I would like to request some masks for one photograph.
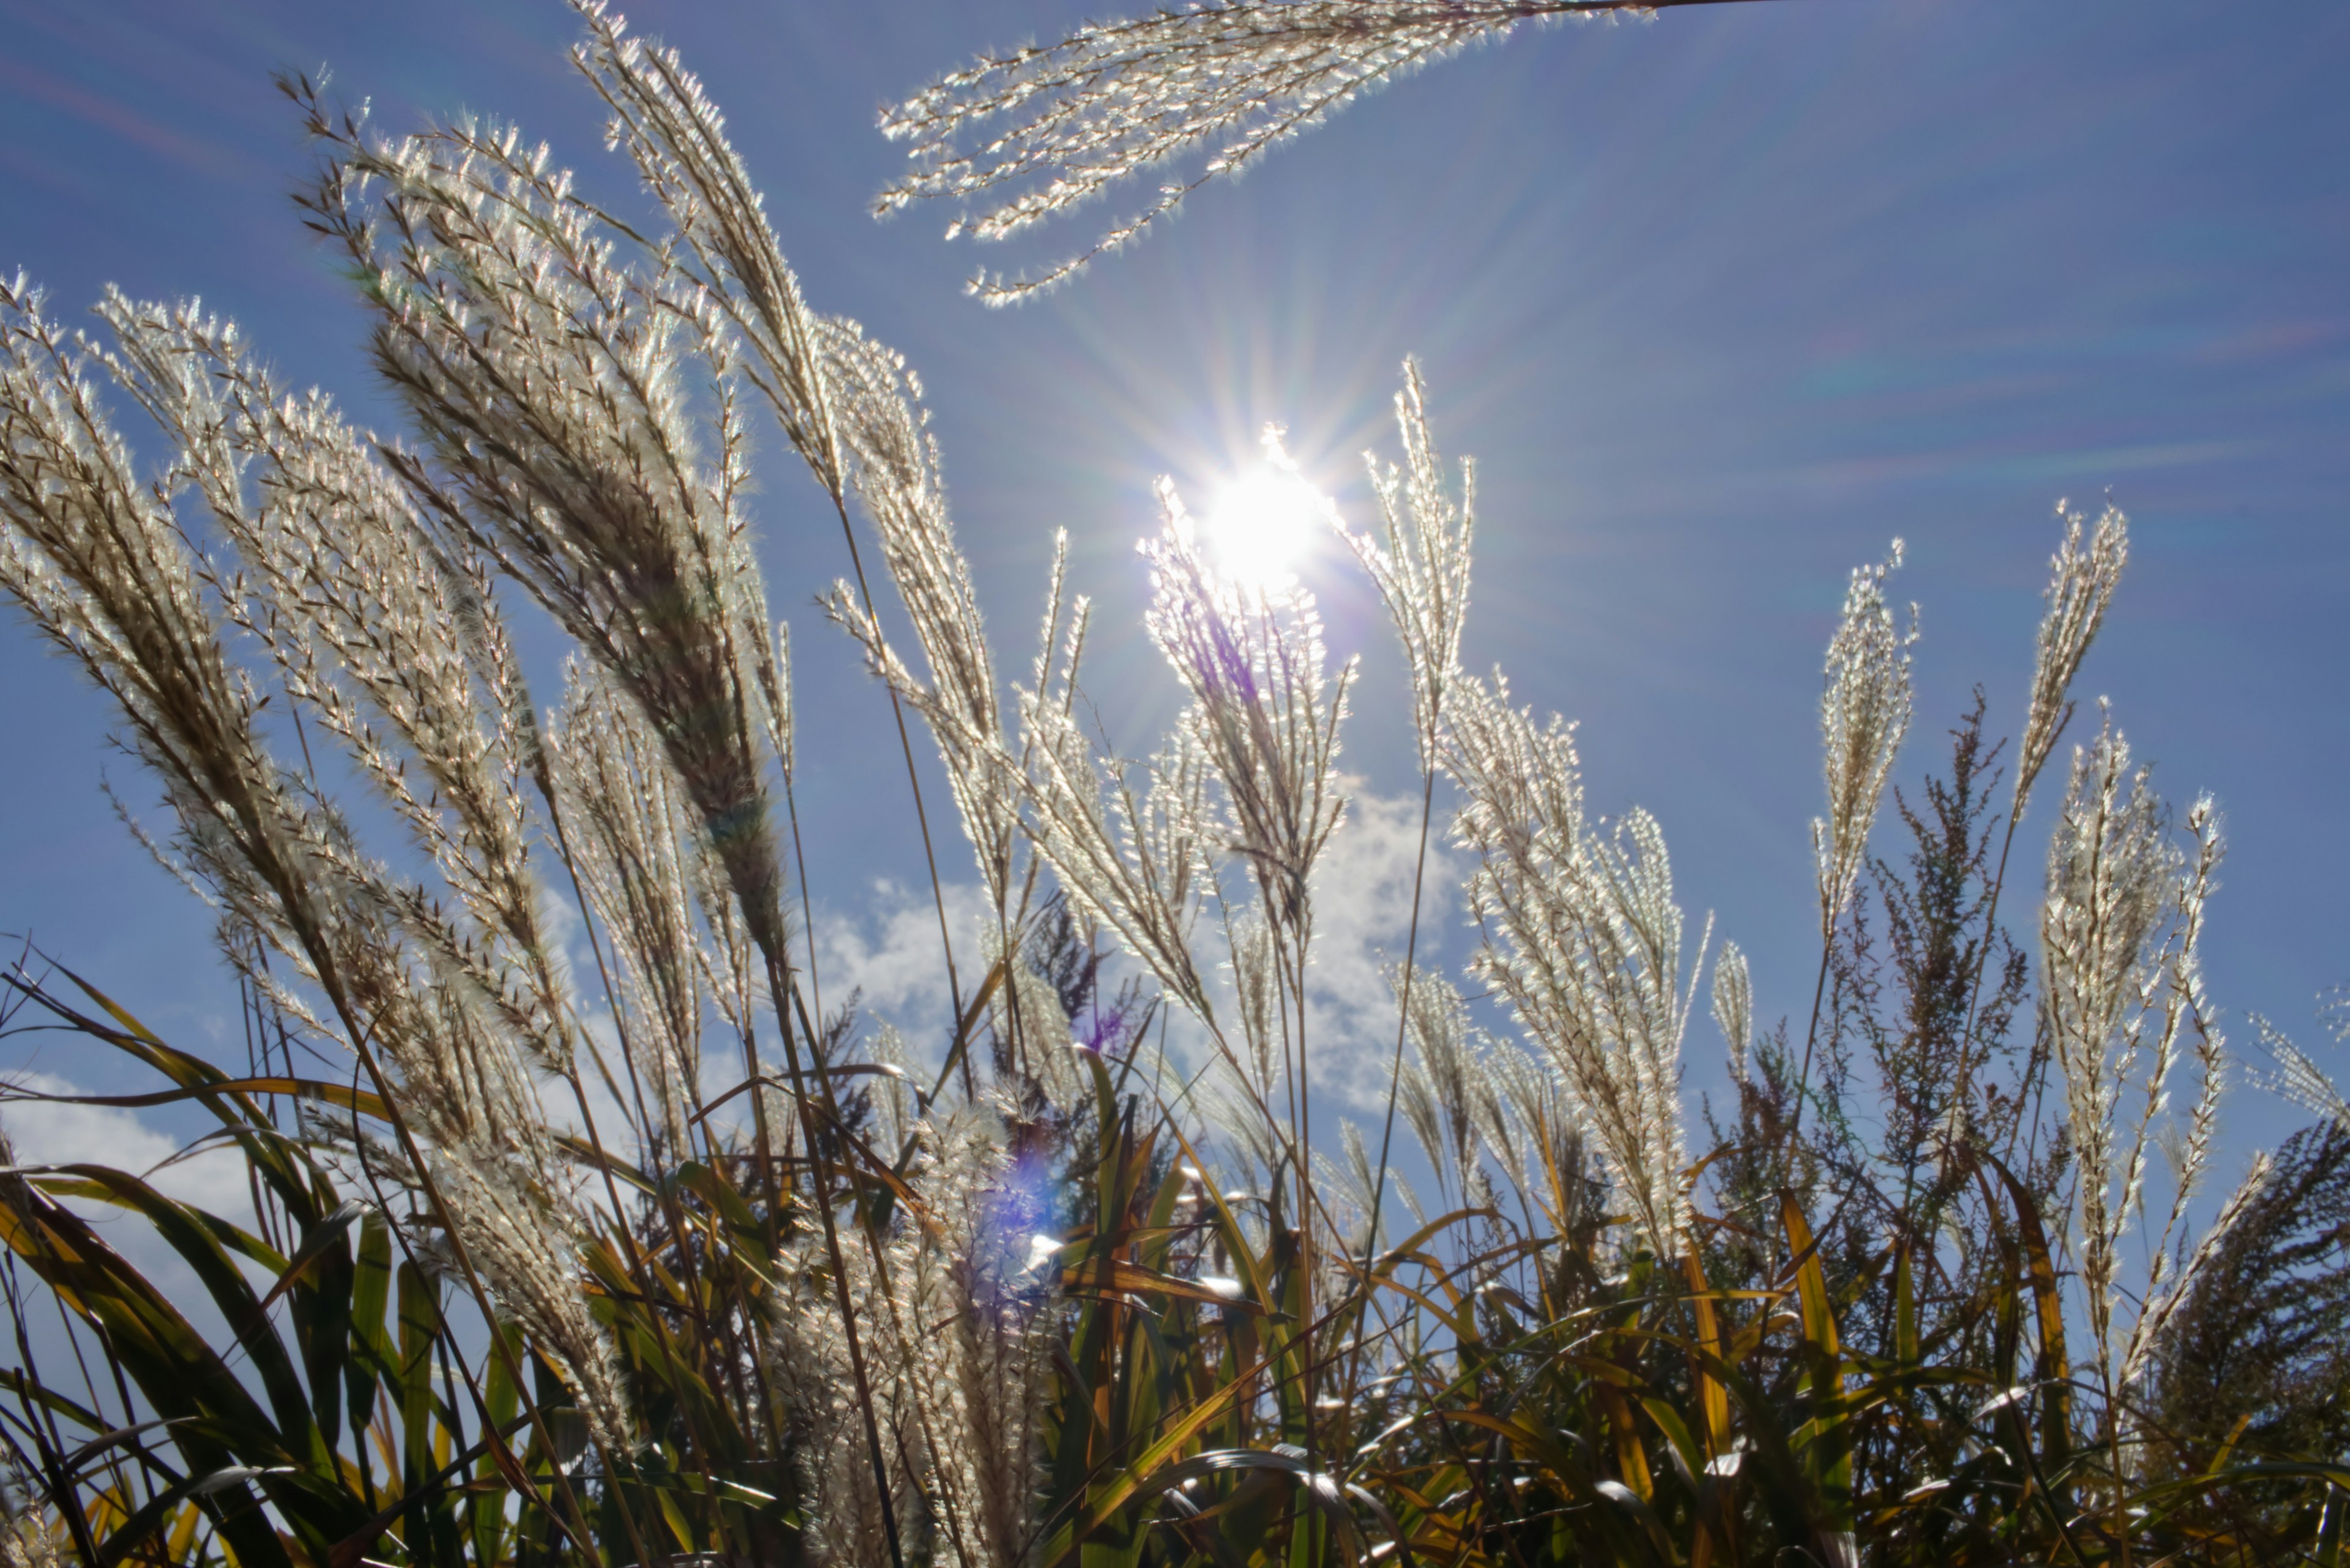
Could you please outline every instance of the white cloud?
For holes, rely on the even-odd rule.
[[[861,994],[860,1008],[868,1017],[890,1023],[920,1051],[943,1041],[951,1028],[951,1005],[941,945],[939,913],[931,890],[884,878],[872,883],[870,901],[860,911],[819,910],[816,920],[816,949],[825,1006],[835,1011],[854,993]],[[983,892],[976,884],[949,884],[942,889],[948,929],[954,934],[957,977],[967,994],[984,968],[978,935],[989,909]]]
[[[1346,818],[1326,846],[1311,878],[1315,927],[1308,968],[1310,1071],[1316,1099],[1328,1096],[1352,1110],[1384,1106],[1394,1051],[1399,1008],[1387,975],[1400,963],[1410,938],[1413,881],[1419,845],[1419,799],[1371,794],[1359,778],[1340,780],[1349,797]],[[1441,818],[1430,827],[1415,961],[1423,973],[1448,967],[1447,944],[1461,908],[1460,867],[1444,844]],[[1212,909],[1194,931],[1200,959],[1211,979],[1211,995],[1220,1021],[1229,1024],[1235,1015],[1227,961]],[[1169,1059],[1186,1073],[1198,1069],[1210,1054],[1208,1035],[1185,1015],[1170,1019]],[[1224,887],[1237,899],[1245,883],[1227,871]]]
[[[1316,1088],[1360,1107],[1383,1103],[1395,1036],[1396,1003],[1385,975],[1402,958],[1410,931],[1413,875],[1419,846],[1420,802],[1417,796],[1382,796],[1351,776],[1341,782],[1350,797],[1347,817],[1326,848],[1313,878],[1316,926],[1308,980],[1313,1008],[1309,1027]],[[921,1056],[934,1058],[952,1025],[936,906],[929,887],[879,878],[861,909],[818,908],[815,943],[825,1005],[835,1010],[855,992],[867,1019],[893,1024]],[[1425,969],[1441,964],[1460,911],[1461,868],[1445,846],[1440,820],[1430,834],[1419,931],[1418,961]],[[983,968],[980,932],[988,912],[979,887],[950,883],[943,895],[965,996]],[[1182,1020],[1171,1020],[1170,1054],[1197,1065],[1204,1044]],[[1202,961],[1221,978],[1223,956],[1211,915],[1198,929]],[[1242,883],[1228,875],[1225,885],[1237,895]]]
[[[251,1199],[243,1160],[233,1147],[209,1147],[182,1159],[182,1141],[145,1123],[128,1108],[36,1101],[12,1106],[3,1124],[21,1164],[99,1164],[140,1175],[165,1196],[232,1219],[249,1219]],[[73,1096],[82,1092],[71,1081],[49,1073],[26,1072],[9,1075],[11,1087],[45,1095]]]
[[[17,1102],[0,1121],[20,1163],[27,1165],[97,1164],[139,1175],[163,1195],[249,1228],[254,1224],[251,1190],[241,1155],[233,1146],[208,1146],[182,1159],[183,1142],[125,1108],[47,1102]],[[210,1342],[220,1343],[224,1329],[197,1274],[143,1218],[109,1204],[72,1197],[65,1203],[181,1310]],[[6,1075],[10,1087],[47,1095],[75,1095],[82,1091],[68,1079],[44,1072],[20,1071]],[[248,1281],[265,1289],[267,1272],[248,1260],[237,1260]]]
[[[1351,795],[1347,819],[1333,836],[1312,877],[1315,927],[1309,972],[1309,1044],[1317,1087],[1364,1106],[1384,1099],[1395,1039],[1397,1004],[1386,974],[1402,960],[1411,931],[1411,903],[1421,816],[1419,798],[1372,794],[1358,778],[1342,781]],[[1415,961],[1424,970],[1440,965],[1460,907],[1461,877],[1444,845],[1441,820],[1430,828]]]

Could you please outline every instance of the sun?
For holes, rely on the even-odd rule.
[[[1202,537],[1219,571],[1234,583],[1263,591],[1284,587],[1295,581],[1298,566],[1321,535],[1330,503],[1292,468],[1270,465],[1233,481],[1219,496],[1201,530]]]

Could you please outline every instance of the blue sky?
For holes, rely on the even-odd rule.
[[[2133,564],[2085,674],[2173,798],[2217,794],[2233,843],[2209,940],[2210,989],[2243,1041],[2254,1010],[2314,1044],[2314,993],[2350,976],[2345,911],[2350,482],[2350,12],[2310,0],[2257,6],[2208,0],[1805,0],[1669,11],[1648,25],[1527,28],[1369,97],[1232,186],[1211,186],[1162,234],[1033,306],[990,313],[959,291],[972,270],[1050,259],[1090,238],[1097,208],[1008,257],[940,240],[947,212],[865,215],[901,155],[871,130],[877,106],[984,49],[1055,36],[1084,14],[1067,4],[675,0],[630,7],[634,25],[679,44],[723,106],[815,306],[855,317],[909,356],[928,385],[962,532],[1008,670],[1025,662],[1050,528],[1070,530],[1077,578],[1104,606],[1095,692],[1121,747],[1140,753],[1174,706],[1169,681],[1136,645],[1151,480],[1171,472],[1198,501],[1248,462],[1265,421],[1358,523],[1369,504],[1357,453],[1381,442],[1401,357],[1422,357],[1441,443],[1481,461],[1481,533],[1469,659],[1506,665],[1521,698],[1576,718],[1595,807],[1648,806],[1669,833],[1684,904],[1752,954],[1761,1013],[1802,1012],[1816,958],[1806,822],[1819,809],[1818,666],[1849,568],[1908,540],[1896,593],[1922,606],[1918,720],[1900,778],[1913,785],[1979,681],[2002,733],[2017,724],[2059,496],[2093,507],[2107,490],[2133,518]],[[24,266],[70,312],[112,280],[144,296],[193,293],[238,319],[280,369],[390,423],[358,360],[362,319],[286,200],[309,160],[268,73],[325,65],[389,131],[468,109],[515,119],[619,202],[635,199],[561,53],[574,28],[555,2],[0,4],[0,266]],[[201,909],[130,842],[95,786],[102,771],[143,802],[129,766],[107,755],[101,707],[13,623],[0,638],[0,919],[192,1041],[230,1017]],[[909,1011],[929,993],[903,900],[872,883],[920,877],[886,707],[807,601],[844,566],[835,524],[773,449],[759,516],[771,597],[797,631],[811,877],[847,964]],[[1311,564],[1337,650],[1367,657],[1347,754],[1376,798],[1413,789],[1394,657],[1368,592],[1331,559]],[[2234,1102],[2239,1141],[2279,1137],[2293,1116],[2249,1089]],[[1691,1037],[1692,1084],[1711,1078],[1721,1044],[1702,1023]],[[101,1066],[50,1053],[41,1069],[95,1084]],[[2021,840],[2035,867],[2053,785]]]

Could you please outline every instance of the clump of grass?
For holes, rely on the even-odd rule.
[[[1166,485],[1146,628],[1188,705],[1147,762],[1111,755],[1083,722],[1089,611],[1056,551],[1026,682],[1003,687],[911,369],[862,329],[807,304],[719,115],[682,62],[589,4],[577,56],[668,227],[621,229],[518,130],[467,121],[390,140],[288,82],[322,154],[308,214],[347,254],[405,435],[382,438],[276,382],[229,323],[108,295],[101,337],[65,330],[22,279],[0,286],[0,588],[108,697],[164,809],[150,845],[214,908],[262,1048],[242,1073],[171,1045],[82,980],[26,952],[0,1026],[64,1026],[136,1059],[166,1086],[109,1104],[201,1106],[251,1175],[250,1214],[208,1214],[109,1167],[0,1165],[1,1277],[18,1334],[0,1433],[16,1476],[0,1546],[14,1563],[312,1564],[693,1561],[1014,1563],[2220,1562],[2340,1552],[2339,1467],[2178,1421],[2227,1292],[2285,1268],[2265,1165],[2199,1230],[2226,1056],[2197,963],[2220,844],[2208,800],[2175,826],[2110,722],[2072,757],[2033,963],[1997,923],[2008,852],[2126,556],[2124,520],[2065,518],[2006,818],[1980,699],[1917,805],[1890,784],[1911,718],[1910,648],[1884,597],[1887,564],[1857,570],[1824,673],[1819,994],[1803,1046],[1758,1017],[1744,954],[1688,935],[1659,821],[1591,817],[1571,727],[1462,670],[1475,471],[1451,483],[1415,367],[1396,400],[1401,464],[1371,462],[1383,531],[1347,535],[1406,651],[1422,797],[1412,938],[1392,979],[1398,1043],[1378,1147],[1315,1095],[1315,869],[1344,817],[1336,764],[1354,683],[1303,590],[1225,572]],[[821,1001],[795,909],[791,663],[752,548],[748,441],[762,407],[841,516],[850,560],[824,607],[938,748],[985,897],[979,929],[941,932],[955,1017],[941,1038],[910,1041]],[[926,99],[947,130],[1108,62],[1007,159],[1027,168],[1119,141],[1118,82],[1282,129],[1333,49],[1357,86],[1538,7],[1211,6],[987,67]],[[1486,1011],[1418,961],[1417,922],[1440,793],[1470,872]],[[88,1219],[90,1204],[137,1216],[193,1272],[226,1328],[215,1344]],[[1681,1094],[1690,1015],[1709,990],[1735,1101],[1700,1135]],[[532,605],[570,645],[558,703],[534,705],[507,618]],[[902,653],[865,572],[852,504],[913,638]],[[2334,1150],[2300,1143],[2283,1163],[2295,1189],[2332,1190]],[[1399,1111],[1438,1195],[1433,1214],[1394,1167]],[[166,455],[142,472],[117,421],[122,400],[149,419]],[[1205,1043],[1190,1079],[1156,1024],[1180,1011]],[[1888,789],[1908,846],[1899,865],[1870,853]],[[2276,1045],[2304,1099],[2339,1108],[2314,1064]],[[35,1354],[34,1312],[59,1314],[64,1359]],[[1189,57],[1245,64],[1203,89]]]

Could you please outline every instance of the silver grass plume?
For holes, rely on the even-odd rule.
[[[2256,1016],[2253,1020],[2262,1049],[2274,1064],[2273,1070],[2258,1075],[2256,1081],[2271,1092],[2305,1110],[2332,1121],[2350,1132],[2350,1100],[2324,1068],[2269,1023]]]
[[[874,612],[847,582],[838,583],[825,602],[829,615],[862,644],[869,664],[920,712],[932,730],[993,909],[1003,912],[1011,902],[1018,806],[1016,789],[990,754],[1002,744],[1003,727],[992,657],[966,560],[956,543],[919,380],[898,354],[872,341],[853,323],[827,319],[819,330],[842,447],[853,459],[853,484],[881,540],[884,562],[905,607],[929,670],[929,681],[919,680],[888,645]]]
[[[1201,1096],[1205,1116],[1239,1167],[1243,1184],[1254,1189],[1261,1172],[1267,1182],[1283,1167],[1292,1145],[1270,1109],[1295,1088],[1285,1043],[1283,989],[1276,936],[1259,908],[1225,909],[1223,938],[1238,1042],[1210,1020],[1211,1041],[1216,1049]]]
[[[1405,385],[1394,400],[1405,459],[1403,470],[1365,454],[1385,523],[1384,540],[1339,529],[1380,592],[1403,646],[1413,687],[1415,733],[1423,774],[1433,771],[1445,696],[1459,675],[1459,646],[1467,611],[1474,514],[1474,463],[1463,458],[1458,502],[1449,493],[1426,417],[1424,388],[1416,360],[1405,360]]]
[[[868,1060],[879,1070],[873,1094],[876,1113],[890,1147],[902,1147],[917,1134],[918,1095],[909,1069],[912,1060],[909,1044],[893,1024],[878,1023],[865,1048]]]
[[[827,387],[817,325],[765,215],[763,197],[724,133],[723,117],[675,50],[628,36],[626,18],[598,0],[573,0],[588,30],[588,41],[573,50],[573,60],[613,111],[607,141],[628,149],[649,188],[676,223],[686,254],[673,259],[749,346],[759,363],[744,374],[769,403],[790,442],[835,501],[845,500],[846,476]]]
[[[499,540],[501,564],[519,575],[640,706],[665,747],[764,966],[795,1082],[800,1069],[786,992],[790,964],[778,857],[754,728],[764,704],[770,738],[780,733],[776,701],[759,698],[769,647],[764,600],[738,513],[743,443],[734,386],[755,387],[847,521],[844,478],[810,316],[716,109],[673,52],[641,46],[598,0],[579,0],[590,39],[573,57],[612,109],[611,140],[628,146],[649,186],[679,225],[681,242],[658,244],[650,280],[615,268],[598,217],[511,134],[491,139],[463,130],[374,149],[314,112],[312,129],[344,149],[313,206],[373,276],[381,312],[376,358],[418,413],[458,492],[457,525]],[[673,337],[682,330],[704,368],[721,432],[714,474],[699,473],[682,413]],[[850,1287],[830,1204],[818,1204],[843,1340],[855,1377],[864,1378]],[[371,225],[352,212],[351,174],[391,187],[382,211],[403,240],[386,265]],[[889,1559],[902,1562],[885,1459],[869,1401],[859,1401]],[[465,371],[486,367],[492,381],[541,397],[477,400]],[[489,441],[527,435],[520,461],[500,462]],[[763,1149],[769,1122],[764,1091],[757,1101]],[[759,1069],[744,1027],[746,1068]]]
[[[2221,1207],[2195,1246],[2169,1276],[2150,1278],[2145,1306],[2134,1325],[2123,1362],[2120,1384],[2125,1389],[2138,1384],[2151,1368],[2164,1334],[2201,1274],[2211,1262],[2249,1209],[2261,1197],[2273,1173],[2274,1160],[2268,1151],[2256,1153],[2244,1178]]]
[[[1240,1023],[1243,1052],[1239,1064],[1243,1088],[1253,1096],[1253,1103],[1272,1104],[1275,1092],[1284,1084],[1285,1071],[1281,1047],[1280,986],[1275,969],[1275,938],[1267,922],[1257,913],[1245,911],[1232,918],[1227,936],[1228,961],[1232,978],[1235,1014]]]
[[[1024,1075],[1035,1081],[1049,1104],[1066,1112],[1084,1104],[1093,1092],[1091,1079],[1079,1062],[1057,990],[1017,950],[1017,933],[992,917],[983,919],[978,933],[982,955],[991,970],[1001,963],[1004,978],[989,1002],[989,1022],[995,1037],[1014,1050],[1014,1063]]]
[[[769,737],[785,777],[790,780],[795,771],[795,723],[793,703],[793,661],[788,622],[775,622],[772,658],[764,664],[759,678],[769,726]]]
[[[443,1148],[433,1153],[435,1182],[457,1219],[468,1249],[499,1303],[528,1335],[533,1346],[555,1366],[576,1398],[598,1448],[617,1460],[631,1454],[636,1446],[629,1404],[610,1338],[589,1312],[577,1258],[584,1231],[575,1210],[559,1192],[531,1181],[513,1160],[476,1158],[470,1150]]]
[[[1045,1291],[1027,1277],[1032,1239],[1046,1219],[1041,1196],[1018,1166],[1005,1158],[999,1131],[966,1123],[943,1129],[943,1152],[931,1189],[941,1230],[941,1309],[913,1324],[941,1361],[932,1438],[941,1459],[937,1505],[942,1527],[960,1561],[984,1568],[1020,1568],[1028,1559],[1034,1501],[1040,1489],[1045,1405],[1055,1375]],[[948,1324],[943,1335],[930,1332],[942,1315]]]
[[[762,765],[757,670],[768,635],[739,507],[743,453],[730,384],[738,370],[727,324],[710,294],[671,271],[643,275],[618,264],[599,214],[572,194],[571,179],[514,133],[465,124],[390,143],[317,120],[338,152],[313,202],[323,225],[348,248],[378,309],[371,345],[378,366],[430,439],[433,462],[402,453],[393,459],[434,518],[523,583],[635,701],[660,739],[764,955],[786,961],[780,873]],[[721,430],[714,460],[698,453],[689,395],[698,376]],[[381,189],[371,211],[360,207],[370,187]]]
[[[1479,1201],[1480,1163],[1489,1121],[1482,1113],[1492,1096],[1478,1038],[1458,990],[1440,974],[1415,974],[1410,990],[1408,1026],[1416,1054],[1406,1064],[1400,1107],[1437,1174],[1440,1195],[1457,1196],[1462,1203]],[[1391,991],[1403,992],[1400,968],[1388,974]]]
[[[120,742],[158,777],[181,826],[173,847],[181,864],[233,920],[260,930],[283,930],[288,921],[305,923],[320,947],[328,919],[311,886],[325,851],[297,785],[267,755],[258,730],[261,694],[225,653],[197,559],[167,504],[138,479],[130,456],[95,397],[88,355],[44,315],[40,295],[21,275],[0,282],[0,582],[46,639],[114,701],[125,724]]]
[[[876,212],[887,213],[920,198],[993,203],[951,223],[947,233],[998,241],[1085,202],[1120,181],[1209,144],[1215,149],[1201,175],[1160,187],[1154,203],[1109,228],[1086,254],[1012,283],[983,274],[970,286],[986,303],[1001,305],[1049,286],[1136,238],[1207,180],[1241,171],[1272,146],[1318,122],[1357,94],[1473,43],[1503,37],[1522,20],[1648,10],[1627,0],[1223,0],[1117,23],[1087,25],[1061,42],[982,59],[882,112],[879,126],[889,138],[908,141],[914,171],[879,196]]]
[[[1527,1050],[1501,1044],[1487,1057],[1487,1075],[1493,1093],[1486,1106],[1487,1139],[1496,1165],[1513,1185],[1521,1203],[1540,1213],[1544,1223],[1562,1235],[1584,1226],[1592,1214],[1590,1181],[1593,1168],[1585,1145],[1585,1121],[1566,1084]]]
[[[2126,518],[2109,503],[2095,522],[2093,535],[2085,542],[2085,515],[2059,502],[2056,514],[2065,525],[2065,535],[2052,560],[2052,578],[2044,596],[2049,606],[2036,634],[2035,662],[2026,723],[2019,748],[2012,817],[2020,818],[2033,784],[2073,713],[2069,689],[2109,607],[2127,556]]]
[[[30,1477],[12,1457],[6,1466],[7,1482],[0,1487],[0,1568],[60,1568],[65,1560],[40,1501],[47,1489]],[[0,1135],[0,1162],[14,1166],[15,1160],[4,1135]]]
[[[588,902],[611,943],[617,993],[611,1000],[632,1092],[645,1097],[639,1116],[674,1160],[691,1148],[690,1120],[699,1101],[700,1048],[703,1018],[703,968],[686,866],[693,831],[659,746],[634,709],[600,673],[575,659],[567,671],[565,701],[547,735],[549,768],[569,830],[569,842]]]
[[[1275,934],[1301,951],[1311,869],[1343,815],[1344,802],[1334,788],[1338,732],[1355,666],[1349,659],[1333,679],[1326,676],[1320,621],[1310,596],[1298,589],[1246,586],[1226,579],[1211,567],[1198,545],[1193,525],[1170,480],[1159,484],[1163,514],[1161,533],[1138,546],[1152,567],[1153,598],[1146,627],[1193,701],[1182,723],[1222,786],[1232,851],[1243,858],[1263,888]]]
[[[529,862],[525,779],[535,763],[536,737],[526,689],[480,557],[445,552],[415,514],[408,494],[320,393],[287,397],[247,358],[234,325],[204,317],[192,302],[174,306],[138,304],[111,290],[99,312],[118,336],[117,378],[182,448],[178,476],[195,487],[244,569],[224,582],[223,613],[266,649],[287,691],[337,739],[426,851],[472,921],[469,929],[412,889],[396,899],[401,922],[500,1012],[506,1026],[547,1072],[565,1073],[573,1053],[558,954],[544,929],[539,887]]]
[[[1206,876],[1203,817],[1208,767],[1181,725],[1156,758],[1141,768],[1102,758],[1064,703],[1037,691],[1021,694],[1025,757],[1023,789],[1031,811],[1024,826],[1075,907],[1092,923],[1113,933],[1176,1002],[1213,1028],[1214,1010],[1190,944]]]
[[[398,1073],[377,1083],[423,1142],[408,1146],[425,1161],[438,1208],[497,1301],[538,1336],[609,1452],[628,1451],[627,1407],[605,1342],[587,1314],[571,1253],[569,1217],[545,1121],[510,1036],[429,950],[413,952],[387,912],[401,899],[383,870],[359,854],[332,805],[274,764],[256,729],[261,696],[228,659],[206,597],[204,572],[161,492],[138,484],[128,452],[91,394],[86,353],[73,348],[40,314],[38,298],[18,280],[0,286],[0,581],[45,634],[114,698],[127,725],[126,745],[160,780],[180,825],[173,846],[181,865],[226,912],[226,950],[296,1018],[346,1044],[371,1067],[379,1052]],[[327,1023],[254,961],[258,946],[275,949],[328,995],[343,1029]]]
[[[1812,827],[1824,940],[1830,936],[1848,903],[1866,854],[1867,841],[1887,778],[1909,722],[1912,708],[1909,647],[1917,639],[1916,607],[1911,606],[1911,628],[1906,636],[1898,632],[1884,592],[1886,578],[1902,562],[1903,544],[1896,538],[1885,563],[1853,571],[1840,623],[1828,649],[1821,714],[1828,815]]]
[[[2201,991],[2199,951],[2206,903],[2215,886],[2221,848],[2216,812],[2208,798],[2197,801],[2185,820],[2193,853],[2185,856],[2172,840],[2167,813],[2107,715],[2095,745],[2077,747],[2062,814],[2052,838],[2042,924],[2043,1007],[2054,1056],[2065,1077],[2067,1124],[2076,1164],[2074,1205],[2082,1276],[2103,1375],[2134,1375],[2145,1353],[2146,1313],[2116,1358],[2114,1324],[2121,1239],[2133,1215],[2140,1213],[2150,1156],[2166,1130],[2169,1080],[2185,1055],[2194,1055],[2201,1079],[2195,1106],[2178,1134],[2175,1195],[2154,1248],[2144,1301],[2192,1283],[2187,1272],[2167,1281],[2169,1246],[2210,1155],[2222,1082],[2222,1045]]]
[[[905,1224],[878,1258],[853,1252],[849,1264],[859,1295],[870,1303],[872,1391],[892,1459],[891,1482],[899,1518],[923,1520],[938,1559],[992,1568],[1013,1568],[1024,1562],[1053,1360],[1046,1334],[1036,1330],[1046,1295],[1027,1279],[1031,1237],[1045,1220],[1039,1199],[1004,1155],[998,1131],[964,1117],[931,1129],[916,1179],[926,1199],[920,1222]],[[813,1291],[787,1310],[780,1344],[791,1375],[784,1380],[805,1427],[803,1461],[816,1509],[811,1534],[822,1563],[863,1565],[886,1550],[872,1469],[850,1440],[852,1388],[837,1325]]]
[[[1681,990],[1681,911],[1673,901],[1669,865],[1661,831],[1649,815],[1636,810],[1605,835],[1586,820],[1572,731],[1558,720],[1538,728],[1530,712],[1511,707],[1507,685],[1497,677],[1493,688],[1468,680],[1460,689],[1444,760],[1465,798],[1454,832],[1479,858],[1467,892],[1484,940],[1471,970],[1490,982],[1564,1074],[1581,1117],[1596,1130],[1617,1181],[1659,1257],[1678,1256],[1687,1219],[1679,1094],[1679,1053],[1692,996]]]
[[[1752,1039],[1752,1007],[1751,980],[1747,958],[1734,941],[1725,941],[1716,961],[1711,992],[1712,1016],[1729,1045],[1731,1077],[1742,1084],[1747,1078],[1749,1055]]]
[[[788,1400],[801,1482],[812,1516],[805,1529],[809,1555],[828,1568],[859,1568],[890,1560],[891,1519],[907,1521],[919,1516],[922,1477],[908,1431],[910,1394],[890,1372],[889,1352],[877,1342],[867,1355],[871,1396],[860,1391],[835,1298],[836,1285],[822,1278],[829,1263],[819,1236],[803,1230],[776,1262],[779,1279],[768,1343],[778,1392]],[[877,1338],[884,1314],[872,1311],[889,1281],[912,1264],[911,1248],[902,1239],[885,1249],[881,1263],[867,1247],[847,1248],[839,1255],[848,1293],[866,1305],[867,1338]],[[882,1432],[889,1517],[862,1426],[868,1411]]]
[[[8,1518],[0,1528],[0,1568],[60,1568],[64,1561],[55,1538],[38,1511],[30,1510]]]

